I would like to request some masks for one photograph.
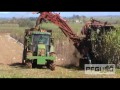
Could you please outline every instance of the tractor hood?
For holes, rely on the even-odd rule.
[[[38,44],[38,56],[45,56],[46,54],[46,45],[44,44]]]

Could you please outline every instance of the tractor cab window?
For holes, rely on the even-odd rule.
[[[39,43],[49,45],[49,40],[50,42],[49,38],[50,40],[50,36],[46,34],[34,34],[33,37],[33,43],[36,44],[41,44]]]

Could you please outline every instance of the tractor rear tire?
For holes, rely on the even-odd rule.
[[[36,68],[37,66],[37,60],[33,60],[32,67],[32,68]]]
[[[32,62],[30,61],[26,61],[26,67],[28,68],[32,68]]]

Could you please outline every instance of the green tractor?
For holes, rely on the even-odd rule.
[[[27,29],[25,30],[24,43],[23,57],[22,62],[24,65],[25,63],[28,68],[34,68],[38,66],[38,65],[43,66],[48,66],[46,67],[52,70],[55,70],[55,58],[54,45],[52,35],[52,30],[43,30],[41,29],[37,30],[34,28],[30,28],[32,29]]]

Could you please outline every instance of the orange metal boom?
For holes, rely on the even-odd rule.
[[[41,13],[36,22],[36,26],[40,24],[42,21],[42,20],[46,20],[50,21],[59,27],[65,35],[66,37],[70,37],[68,38],[70,39],[75,43],[79,43],[80,39],[81,38],[77,36],[69,26],[66,22],[66,20],[60,17],[60,15],[55,13],[49,12],[41,12]]]

